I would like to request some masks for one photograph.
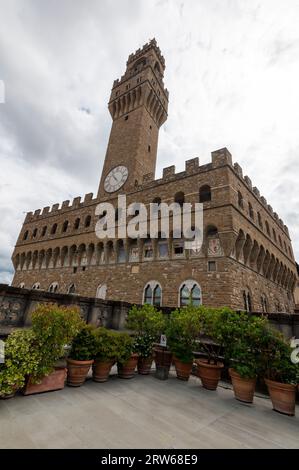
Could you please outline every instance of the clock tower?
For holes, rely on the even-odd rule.
[[[165,62],[155,39],[153,39],[128,57],[126,72],[122,77],[114,82],[108,106],[113,121],[97,197],[104,198],[132,191],[142,183],[144,174],[155,173],[159,127],[167,120],[168,98],[168,91],[164,86],[163,79],[165,67]]]

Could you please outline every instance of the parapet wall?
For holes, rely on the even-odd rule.
[[[5,337],[15,329],[30,326],[30,322],[31,314],[39,304],[50,303],[56,303],[60,305],[77,305],[80,309],[82,318],[88,323],[98,326],[103,326],[114,329],[121,330],[125,328],[125,321],[129,310],[133,304],[120,301],[104,300],[67,294],[49,293],[49,292],[16,288],[4,284],[0,284],[0,337]],[[271,324],[285,335],[286,339],[294,336],[299,339],[299,314],[279,313],[269,313],[268,317]],[[163,314],[168,314],[173,310],[169,307],[161,307]]]
[[[226,147],[212,152],[211,157],[211,163],[200,165],[198,157],[185,161],[185,170],[177,174],[175,165],[164,168],[160,179],[155,179],[153,173],[149,173],[144,175],[142,184],[136,189],[140,190],[183,178],[187,176],[201,173],[227,165],[231,167],[237,176],[243,181],[246,186],[259,201],[268,213],[289,237],[289,233],[288,228],[283,221],[268,203],[265,197],[261,196],[259,189],[253,186],[251,180],[247,175],[243,176],[243,171],[241,167],[238,163],[232,163],[232,156]],[[36,221],[54,215],[59,215],[75,209],[87,207],[96,203],[98,199],[93,197],[93,193],[87,193],[82,200],[80,196],[74,198],[71,204],[69,200],[63,201],[61,205],[59,203],[49,206],[27,213],[24,223]]]

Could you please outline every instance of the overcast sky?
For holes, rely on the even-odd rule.
[[[97,190],[111,124],[107,104],[113,80],[123,75],[127,56],[155,36],[166,61],[165,83],[170,93],[169,118],[160,131],[157,178],[165,166],[176,164],[178,170],[184,169],[184,161],[197,155],[203,164],[209,162],[211,151],[226,146],[252,180],[290,229],[296,255],[299,260],[299,0],[294,0],[75,0],[0,0],[0,79],[4,80],[6,88],[6,104],[0,104],[0,282],[11,282],[13,270],[10,257],[26,212]]]

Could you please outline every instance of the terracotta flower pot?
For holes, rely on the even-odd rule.
[[[142,375],[146,375],[150,374],[153,358],[152,356],[146,358],[140,357],[138,359],[138,363],[137,365],[138,373]]]
[[[185,363],[174,357],[174,361],[177,377],[177,378],[181,380],[188,381],[191,373],[193,362],[193,361],[189,363]]]
[[[91,365],[92,365],[94,361],[93,360],[83,361],[79,361],[71,359],[67,359],[67,367],[68,371],[67,378],[67,385],[74,387],[78,387],[82,385],[85,381]]]
[[[115,360],[106,361],[96,360],[95,359],[93,366],[92,365],[93,377],[93,381],[98,382],[104,382],[108,380],[111,368],[115,362]]]
[[[219,362],[216,364],[209,364],[207,360],[201,359],[202,360],[197,359],[196,363],[198,367],[198,376],[200,377],[203,387],[209,390],[217,390],[218,383],[221,377],[221,371],[224,367],[223,363]]]
[[[123,364],[118,363],[118,376],[121,378],[126,379],[130,379],[134,377],[135,371],[138,361],[138,355],[137,353],[133,353],[127,362]]]
[[[55,367],[55,369],[52,373],[48,375],[43,377],[39,383],[32,383],[29,375],[29,377],[25,386],[26,387],[22,390],[23,395],[28,395],[46,392],[64,389],[64,387],[67,375],[67,369],[64,367]]]
[[[233,368],[229,368],[229,372],[232,382],[234,393],[236,399],[242,402],[248,403],[252,403],[253,401],[256,383],[256,378],[242,378]]]
[[[273,381],[265,378],[265,382],[267,386],[274,410],[287,415],[292,416],[296,415],[295,414],[296,386],[291,384],[286,384],[278,382]]]

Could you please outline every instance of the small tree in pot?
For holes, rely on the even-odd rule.
[[[291,360],[292,349],[289,342],[284,338],[282,334],[268,326],[263,330],[262,343],[262,368],[274,410],[287,415],[293,416],[295,413],[296,387],[299,381],[299,364],[294,364]]]
[[[59,306],[56,304],[50,303],[39,305],[32,314],[32,330],[36,338],[35,348],[38,348],[39,363],[33,372],[27,377],[26,386],[23,392],[25,395],[60,389],[64,387],[66,376],[66,367],[57,365],[57,361],[65,356],[65,346],[69,344],[73,338],[78,332],[83,324],[78,307],[71,306],[69,307]]]
[[[190,305],[176,310],[171,314],[166,329],[166,335],[169,346],[174,356],[174,360],[177,376],[178,379],[185,380],[189,379],[193,363],[194,351],[196,347],[196,339],[200,333],[201,325],[200,318],[198,312],[198,308]]]
[[[111,368],[116,361],[119,354],[119,333],[115,331],[102,327],[98,327],[94,332],[94,335],[96,340],[95,351],[95,360],[93,366],[93,380],[97,382],[104,382],[108,380],[109,375]]]
[[[94,333],[94,328],[90,325],[84,325],[76,336],[72,342],[69,357],[67,360],[68,367],[67,384],[70,386],[77,387],[82,385],[85,381],[91,365],[93,364],[96,350],[96,339]]]
[[[11,333],[5,342],[5,362],[0,364],[0,398],[10,398],[14,396],[17,391],[23,388],[29,375],[34,374],[38,371],[40,358],[39,357],[39,342],[31,328],[26,330],[17,330]]]
[[[260,356],[261,358],[261,342],[263,330],[267,321],[264,317],[253,316],[243,312],[239,313],[225,309],[221,311],[222,331],[225,357],[231,366],[229,370],[235,395],[238,400],[248,403],[252,403],[255,389],[256,381],[261,365]]]
[[[138,363],[138,373],[145,375],[150,373],[153,357],[153,345],[159,338],[164,329],[165,323],[164,317],[161,311],[158,311],[153,305],[145,304],[139,307],[133,306],[129,311],[126,324],[127,327],[135,332],[134,345],[134,350],[139,354]]]
[[[201,326],[201,334],[199,344],[199,350],[207,357],[196,360],[198,375],[202,382],[203,387],[209,390],[216,390],[221,376],[221,370],[223,369],[224,365],[220,358],[223,352],[224,341],[223,330],[223,325],[221,317],[223,312],[231,310],[226,308],[222,309],[208,308],[201,306],[198,309],[198,314],[200,318]]]
[[[134,341],[132,337],[127,333],[123,332],[118,334],[118,342],[119,342],[117,362],[118,372],[118,377],[125,379],[129,379],[134,377],[135,369],[137,365],[138,359],[138,355],[134,348]]]

